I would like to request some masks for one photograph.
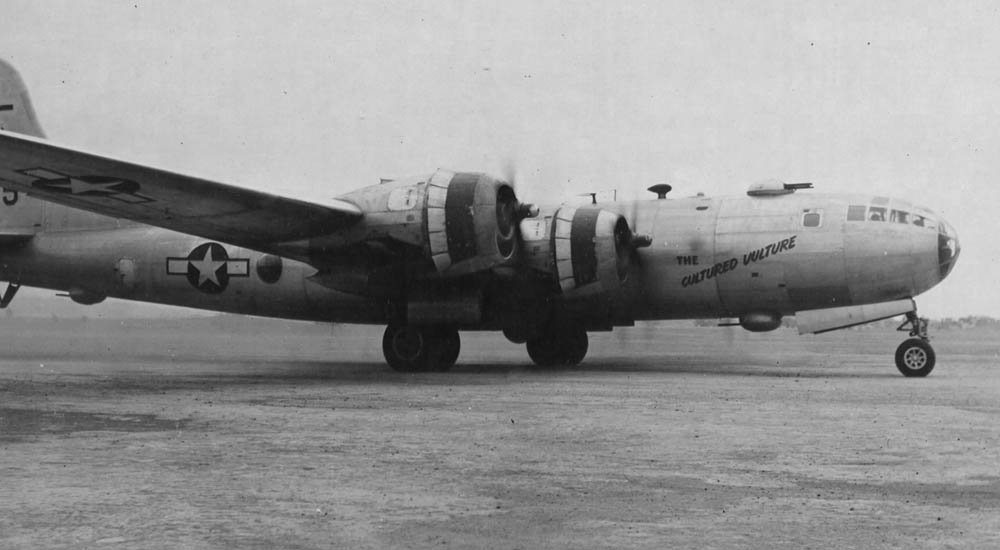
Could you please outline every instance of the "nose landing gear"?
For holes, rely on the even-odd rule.
[[[926,377],[934,368],[936,361],[936,356],[933,348],[929,343],[927,319],[919,318],[914,310],[906,313],[906,319],[896,330],[901,331],[909,331],[910,338],[906,340],[896,349],[895,362],[898,370],[906,377]]]

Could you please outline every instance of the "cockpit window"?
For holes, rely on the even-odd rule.
[[[923,227],[936,230],[938,227],[937,221],[933,218],[929,216],[914,213],[911,218],[911,223],[916,226]]]
[[[883,206],[878,206],[874,205],[848,205],[847,221],[863,221],[886,222],[918,226],[934,230],[938,229],[937,220],[926,210],[918,209],[920,213],[897,209],[893,209]],[[803,217],[803,226],[812,227],[806,223],[813,220]],[[808,210],[805,212],[820,212],[817,210]],[[879,203],[873,199],[873,203]]]

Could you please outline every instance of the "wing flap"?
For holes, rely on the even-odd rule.
[[[333,200],[328,204],[319,204],[288,198],[114,159],[51,143],[47,141],[0,130],[0,184],[48,201],[112,217],[126,219],[259,250],[273,250],[278,243],[331,234],[354,224],[364,216],[357,206],[345,201]]]

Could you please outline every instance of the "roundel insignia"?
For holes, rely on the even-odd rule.
[[[213,242],[200,245],[193,249],[186,258],[179,258],[175,257],[167,259],[167,274],[172,275],[184,275],[192,286],[202,292],[210,294],[218,294],[224,291],[232,277],[249,277],[249,259],[231,259],[222,245]]]

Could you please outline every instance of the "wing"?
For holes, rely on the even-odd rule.
[[[281,251],[280,243],[327,235],[357,223],[363,216],[363,211],[352,203],[333,199],[326,205],[287,198],[100,156],[23,135],[0,131],[0,185],[56,203],[116,218],[122,218],[257,250]]]

